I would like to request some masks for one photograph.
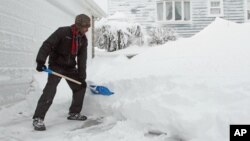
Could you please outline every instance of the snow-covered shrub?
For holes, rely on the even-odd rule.
[[[111,34],[111,29],[110,25],[103,25],[103,26],[96,28],[95,33],[96,44],[99,48],[103,49],[107,49],[105,50],[109,51],[111,42],[112,41],[114,40],[114,37],[112,33]]]
[[[142,26],[138,24],[133,24],[129,27],[127,28],[129,29],[127,29],[131,35],[129,39],[130,44],[135,45],[142,45],[144,42],[143,35]]]
[[[175,32],[172,28],[164,27],[154,27],[156,28],[152,28],[149,32],[149,34],[148,32],[150,39],[149,37],[148,43],[149,41],[149,45],[156,45],[163,44],[169,41],[173,41],[177,39],[177,36]]]
[[[127,47],[130,45],[141,45],[143,41],[142,39],[143,33],[142,35],[141,25],[135,23],[131,23],[122,21],[123,22],[113,21],[108,21],[107,19],[103,19],[99,21],[96,24],[95,34],[96,44],[99,48],[104,49],[109,52],[119,50]]]

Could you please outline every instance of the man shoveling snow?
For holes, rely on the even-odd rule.
[[[85,34],[90,26],[90,19],[87,15],[81,14],[75,17],[75,22],[72,26],[60,27],[44,42],[39,51],[36,59],[37,65],[37,71],[41,72],[46,68],[45,63],[48,56],[49,56],[49,68],[56,71],[68,76],[81,82],[81,86],[70,81],[66,80],[73,93],[73,97],[71,105],[69,109],[69,115],[66,119],[73,120],[78,120],[82,121],[87,119],[87,117],[80,114],[82,107],[86,89],[86,81],[85,83],[86,75],[87,46],[87,39]],[[46,130],[45,124],[43,122],[46,114],[53,101],[56,91],[57,86],[62,78],[55,75],[48,75],[48,79],[47,83],[39,100],[33,117],[33,125],[35,130],[41,131]]]

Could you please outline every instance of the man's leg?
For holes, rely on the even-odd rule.
[[[73,94],[72,97],[72,101],[71,105],[69,109],[69,113],[80,113],[82,109],[84,98],[86,89],[86,85],[84,88],[83,85],[80,85],[67,80],[66,80],[68,84],[71,89]],[[77,71],[74,70],[69,72],[68,71],[67,76],[71,78],[79,81],[79,75]]]
[[[80,113],[82,109],[85,93],[86,87],[84,87],[81,85],[76,84],[69,81],[67,81],[69,85],[73,92],[72,101],[69,111],[69,116],[66,118],[69,120],[76,120],[83,121],[87,119],[87,117],[83,115],[80,114]]]
[[[48,80],[46,85],[44,89],[43,88],[43,93],[40,98],[37,105],[34,116],[33,115],[33,119],[35,118],[39,118],[44,119],[47,112],[53,101],[54,97],[56,93],[57,86],[61,79],[60,77],[53,75],[48,75]]]
[[[73,93],[71,107],[70,105],[69,112],[70,113],[80,113],[82,109],[84,99],[86,88],[86,87],[81,86],[83,85],[79,85],[69,81],[67,81],[68,84],[72,90]],[[76,78],[75,76],[74,78]]]

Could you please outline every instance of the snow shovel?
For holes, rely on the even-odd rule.
[[[114,94],[114,92],[111,92],[107,87],[103,86],[93,85],[88,85],[90,86],[86,86],[89,88],[90,88],[90,89],[93,94],[102,95],[108,96]],[[81,85],[82,83],[78,81],[73,79],[66,76],[53,71],[51,69],[45,68],[47,69],[42,69],[49,74],[52,74],[65,79],[75,83]]]

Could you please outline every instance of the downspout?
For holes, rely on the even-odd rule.
[[[95,21],[94,23],[95,18],[92,14],[92,58],[96,57],[95,56],[95,30],[94,32],[95,28],[95,23],[94,25]]]

